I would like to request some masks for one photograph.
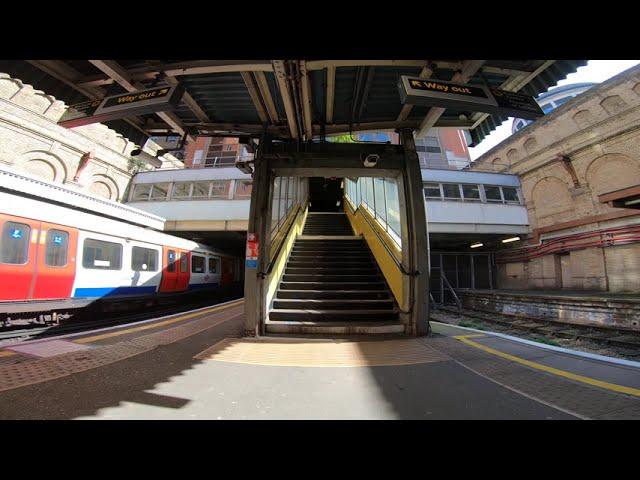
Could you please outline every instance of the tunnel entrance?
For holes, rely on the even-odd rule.
[[[343,179],[334,177],[329,178],[319,177],[313,177],[309,179],[309,191],[310,199],[309,212],[335,212],[342,211],[342,206],[344,190],[344,186]]]

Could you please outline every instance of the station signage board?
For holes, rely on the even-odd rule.
[[[185,89],[179,85],[153,88],[105,97],[104,99],[88,101],[70,106],[58,122],[59,125],[69,128],[84,125],[151,113],[175,109],[181,99]]]
[[[423,79],[409,76],[401,76],[398,85],[402,103],[446,108],[452,110],[482,112],[494,114],[505,114],[519,118],[534,119],[544,114],[533,97],[513,92],[509,92],[484,86],[474,86],[438,80]]]
[[[258,235],[255,233],[247,233],[246,254],[246,267],[254,269],[257,268],[258,260],[258,250],[259,246],[258,239]]]

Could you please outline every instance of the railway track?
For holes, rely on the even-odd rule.
[[[61,324],[41,326],[33,324],[20,328],[0,330],[0,347],[20,341],[30,340],[86,331],[94,329],[130,324],[151,319],[156,317],[176,314],[195,309],[211,306],[241,298],[236,295],[219,298],[214,302],[202,300],[162,307],[157,307],[143,311],[139,311],[129,314],[104,315],[100,320],[86,321],[75,321],[71,320]]]
[[[598,351],[606,350],[620,356],[637,360],[640,356],[640,333],[614,329],[583,326],[548,320],[535,319],[524,317],[513,317],[492,312],[486,312],[475,310],[459,309],[444,306],[439,308],[432,313],[433,319],[444,323],[459,324],[464,322],[459,320],[466,318],[482,327],[491,326],[495,331],[516,336],[529,335],[531,339],[551,344],[555,340],[565,345],[585,347],[589,350]]]

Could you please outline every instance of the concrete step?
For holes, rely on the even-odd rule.
[[[343,283],[362,282],[374,282],[382,280],[381,276],[376,272],[375,273],[366,275],[327,274],[284,274],[282,280],[285,282],[339,282]]]
[[[276,293],[276,299],[330,299],[334,300],[347,299],[363,300],[378,299],[387,299],[391,300],[392,298],[387,290],[327,290],[292,290],[278,290]]]
[[[316,258],[320,261],[335,259],[343,260],[346,258],[371,258],[371,254],[368,252],[364,252],[360,250],[353,252],[346,252],[342,250],[333,252],[326,250],[328,251],[319,252],[310,250],[308,251],[292,251],[289,259],[302,258]]]
[[[344,322],[365,321],[370,322],[396,320],[398,319],[398,313],[395,309],[385,310],[372,310],[368,309],[352,310],[326,309],[319,309],[315,310],[307,309],[272,309],[269,314],[269,319],[276,321],[340,321]]]
[[[280,290],[386,290],[386,284],[383,282],[326,282],[289,282],[283,281],[280,285]]]
[[[287,267],[296,268],[309,268],[321,266],[331,269],[352,268],[371,266],[375,267],[375,263],[372,258],[356,259],[335,259],[335,260],[319,262],[312,258],[302,259],[292,259],[290,258],[287,264]]]
[[[405,333],[405,326],[398,322],[319,322],[309,321],[301,322],[279,321],[268,320],[265,325],[266,332],[273,334],[314,334],[312,335],[324,334],[333,336],[338,335],[401,335]]]
[[[361,267],[343,267],[339,269],[324,265],[312,267],[291,267],[287,266],[284,273],[286,274],[295,275],[334,274],[338,271],[348,275],[364,275],[377,274],[378,271],[373,263],[369,266]]]
[[[285,300],[275,299],[273,305],[274,309],[331,310],[352,310],[356,309],[377,310],[392,310],[394,306],[392,299],[373,299],[369,300],[357,299],[337,299],[333,300],[327,299],[283,299]]]

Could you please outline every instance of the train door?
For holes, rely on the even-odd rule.
[[[171,247],[163,246],[162,277],[159,290],[161,292],[171,292],[176,291],[178,276],[178,249]]]
[[[35,299],[58,298],[70,298],[72,291],[76,269],[76,259],[78,230],[50,223],[41,222],[36,264],[36,273],[32,296]]]
[[[38,234],[40,222],[7,215],[0,214],[0,277],[5,279],[0,290],[0,300],[25,300],[29,298],[35,271]]]
[[[221,285],[225,285],[233,282],[233,267],[232,260],[226,257],[222,257],[221,262]]]
[[[176,290],[179,291],[183,291],[188,289],[190,276],[190,267],[191,253],[188,251],[180,250],[180,256],[177,275]]]

